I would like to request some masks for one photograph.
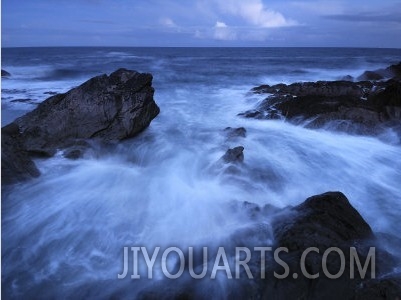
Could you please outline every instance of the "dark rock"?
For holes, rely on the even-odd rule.
[[[379,112],[383,114],[386,118],[395,119],[401,120],[401,82],[393,80],[385,87],[376,92],[371,94],[368,99],[369,103]]]
[[[2,184],[11,184],[39,176],[40,173],[35,164],[31,159],[28,153],[24,149],[19,133],[19,127],[14,123],[12,123],[2,128],[1,133],[1,145],[2,149],[1,154],[1,176]]]
[[[6,147],[17,147],[20,152],[50,156],[54,155],[57,149],[63,149],[78,140],[95,138],[107,142],[121,140],[135,136],[149,125],[152,119],[158,115],[159,109],[153,98],[154,90],[152,86],[152,75],[124,69],[119,69],[109,76],[105,75],[95,77],[64,94],[57,94],[40,103],[36,109],[15,120],[13,126],[17,128],[14,134],[20,143],[13,145],[6,144],[1,151],[8,153],[13,150]],[[67,157],[76,158],[82,154],[82,149],[76,149],[66,153]],[[10,167],[5,171],[4,176],[11,176],[13,164],[9,163]]]
[[[301,204],[291,209],[291,212],[297,213],[295,219],[284,220],[278,220],[274,226],[275,237],[279,246],[288,248],[291,250],[297,250],[318,245],[329,247],[333,245],[339,245],[347,241],[361,239],[372,238],[373,234],[370,227],[356,210],[351,205],[346,197],[341,192],[330,192],[311,197]]]
[[[383,79],[384,77],[384,76],[374,71],[365,71],[362,75],[357,78],[357,80],[361,81],[368,80],[372,81],[379,80]]]
[[[373,71],[367,71],[357,78],[359,80],[370,80],[372,81],[386,79],[394,78],[395,79],[400,79],[401,77],[401,62],[397,63],[399,64],[395,64],[388,67],[384,69],[380,69]]]
[[[390,72],[391,72],[391,77],[395,79],[401,79],[401,62],[399,62],[399,63],[395,65],[391,65],[391,66],[385,69]]]
[[[10,73],[5,70],[1,69],[1,77],[9,77],[12,75]]]
[[[351,76],[351,75],[347,75],[343,77],[340,79],[343,81],[354,81],[354,77]]]
[[[66,158],[74,160],[77,159],[82,158],[87,150],[91,148],[92,150],[94,145],[89,143],[85,140],[77,140],[70,144],[66,144],[66,147],[63,152],[63,156]],[[109,145],[104,145],[105,148]]]
[[[71,149],[68,149],[63,152],[63,156],[66,158],[73,159],[73,160],[77,159],[82,158],[84,153],[85,149],[75,148]]]
[[[159,109],[153,99],[154,90],[151,85],[153,75],[140,73],[124,69],[120,69],[109,76],[104,75],[95,77],[64,94],[59,94],[49,98],[43,102],[33,111],[15,120],[18,125],[27,150],[33,152],[47,152],[51,155],[55,153],[57,148],[62,148],[66,142],[77,139],[96,138],[103,140],[120,140],[134,136],[146,128],[154,117],[159,113]]]
[[[390,299],[401,300],[401,277],[394,276],[392,277],[387,277],[380,279],[373,279],[366,282],[362,284],[363,285],[355,290],[356,294],[354,299],[359,300],[371,299],[374,300],[383,300]]]
[[[228,138],[245,137],[246,137],[246,129],[243,127],[236,128],[228,127],[223,130],[226,132]]]
[[[295,83],[289,85],[281,84],[271,86],[263,85],[252,89],[253,93],[268,94],[267,98],[255,109],[238,114],[247,118],[264,119],[284,119],[296,124],[302,124],[310,128],[326,128],[356,134],[380,135],[386,127],[399,128],[401,124],[401,83],[399,79],[401,74],[401,63],[384,69],[366,73],[365,75],[380,74],[380,79],[394,77],[387,81],[363,81],[355,82],[342,80],[338,81],[326,81]],[[372,79],[362,77],[359,79]]]
[[[278,279],[272,276],[268,277],[264,283],[264,292],[263,299],[336,299],[340,298],[353,299],[358,295],[363,295],[361,299],[376,299],[377,292],[375,288],[369,288],[373,283],[383,289],[382,295],[400,295],[396,286],[399,279],[383,280],[370,278],[371,273],[369,268],[365,278],[361,277],[358,271],[354,272],[355,278],[350,278],[350,247],[355,247],[361,262],[365,263],[368,253],[369,247],[376,246],[376,278],[390,271],[395,259],[380,249],[371,229],[361,216],[351,205],[346,197],[341,192],[330,192],[308,198],[304,203],[280,213],[273,222],[273,232],[276,239],[276,247],[288,247],[288,253],[284,253],[280,258],[288,264],[290,271],[290,276],[285,279]],[[345,270],[338,279],[329,279],[322,269],[323,253],[332,246],[341,250],[345,258]],[[315,247],[319,252],[312,251],[306,256],[305,267],[309,274],[319,274],[319,278],[311,279],[304,277],[299,263],[303,252],[309,247]],[[341,262],[338,254],[328,255],[326,262],[327,269],[331,274],[335,274],[339,271]],[[283,269],[273,265],[269,271],[283,274]],[[296,280],[291,275],[296,272],[299,276]],[[383,255],[385,259],[380,259]],[[391,261],[386,265],[386,261]]]
[[[237,147],[230,149],[228,149],[221,159],[225,162],[228,163],[242,163],[244,159],[244,153],[243,155],[244,147],[242,146],[237,146]]]
[[[29,98],[24,98],[26,99],[14,99],[9,102],[16,103],[24,103],[31,104],[35,104],[37,103],[33,100]]]
[[[239,113],[238,116],[242,116],[248,118],[261,119],[265,119],[265,118],[264,114],[260,111],[256,110],[251,110],[243,113]]]

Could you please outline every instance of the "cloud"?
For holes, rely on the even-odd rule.
[[[246,21],[248,23],[255,26],[265,28],[273,28],[291,26],[297,25],[296,21],[289,19],[287,19],[279,12],[266,8],[261,0],[250,0],[246,1],[240,0],[215,0],[218,5],[220,10],[224,13],[239,17]]]
[[[230,28],[223,22],[217,21],[214,27],[214,36],[213,34],[214,39],[219,40],[230,41],[235,40],[237,39],[237,35],[235,31]]]
[[[159,21],[159,23],[165,27],[167,27],[172,28],[177,27],[177,26],[174,21],[170,18],[164,17],[166,18],[161,18]]]
[[[215,25],[215,28],[227,28],[228,26],[223,22],[221,22],[217,21]]]

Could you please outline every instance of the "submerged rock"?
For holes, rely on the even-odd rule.
[[[57,94],[40,103],[37,108],[14,121],[11,126],[18,128],[15,134],[20,142],[18,149],[25,153],[29,152],[46,156],[53,156],[58,149],[62,149],[78,140],[82,140],[94,138],[104,141],[120,140],[132,137],[148,127],[152,119],[156,117],[160,111],[153,98],[154,92],[152,85],[152,75],[124,69],[119,69],[108,76],[102,75],[93,78],[64,94]],[[81,154],[76,151],[66,155],[72,158],[78,158]],[[3,169],[7,177],[11,171],[12,164],[9,169]],[[9,151],[7,143],[2,151]]]
[[[228,149],[221,159],[225,162],[228,163],[242,163],[244,159],[244,153],[243,155],[244,147],[242,146],[237,146],[237,147],[230,149]]]
[[[230,127],[226,127],[224,130],[228,138],[245,137],[246,137],[246,129],[243,127],[234,128]]]

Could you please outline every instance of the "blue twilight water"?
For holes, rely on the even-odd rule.
[[[140,136],[112,147],[88,153],[84,159],[76,161],[66,160],[60,153],[51,159],[35,161],[42,173],[41,177],[2,192],[2,287],[5,298],[106,298],[117,293],[119,298],[131,298],[147,284],[139,281],[117,280],[117,273],[121,272],[123,246],[157,246],[174,245],[183,247],[216,244],[247,224],[238,213],[227,208],[234,201],[246,201],[283,207],[300,203],[309,196],[331,190],[342,190],[375,231],[401,236],[398,228],[401,211],[401,150],[396,136],[390,131],[379,139],[297,127],[281,121],[263,121],[241,118],[236,115],[255,106],[263,97],[248,93],[252,87],[266,83],[325,80],[336,80],[346,75],[359,76],[363,71],[386,67],[401,60],[401,50],[393,49],[282,48],[2,48],[2,67],[13,75],[2,81],[2,125],[9,123],[16,117],[32,109],[54,92],[64,92],[95,75],[111,72],[121,67],[152,73],[154,77],[155,99],[162,112]],[[226,173],[224,167],[215,164],[228,148],[238,145],[245,146],[245,163],[236,174]],[[248,137],[228,141],[222,130],[228,127],[246,127]],[[224,286],[220,286],[220,293],[224,294]]]

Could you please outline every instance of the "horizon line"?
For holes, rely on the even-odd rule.
[[[119,46],[88,46],[82,45],[78,46],[73,46],[1,46],[1,49],[22,48],[325,48],[360,49],[386,49],[401,50],[401,48],[395,47],[374,47],[352,46]]]

